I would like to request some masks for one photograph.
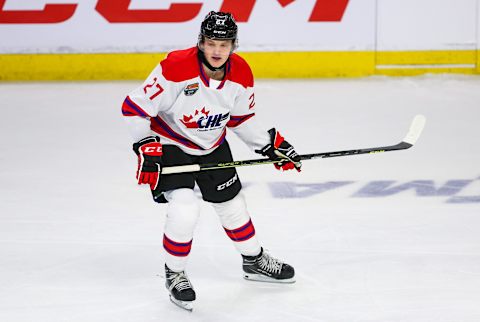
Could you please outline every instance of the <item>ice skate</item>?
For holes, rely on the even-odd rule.
[[[190,282],[184,271],[180,272],[175,272],[171,270],[165,265],[166,287],[170,294],[170,300],[175,304],[181,308],[191,312],[193,309],[193,302],[196,298],[196,295]]]
[[[267,253],[262,249],[260,254],[256,256],[243,256],[243,264],[244,278],[248,280],[257,281],[279,283],[294,283],[295,281],[294,277],[295,273],[293,267],[277,259],[272,257]]]

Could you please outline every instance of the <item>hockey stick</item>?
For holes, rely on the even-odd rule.
[[[408,132],[404,139],[399,143],[394,145],[379,147],[359,149],[308,154],[300,155],[301,160],[307,160],[319,158],[327,158],[345,156],[364,154],[370,154],[409,149],[409,148],[413,146],[420,136],[425,125],[426,119],[423,115],[416,115],[411,124]],[[169,174],[189,172],[194,172],[212,170],[226,168],[248,166],[277,163],[281,161],[280,159],[275,161],[268,159],[252,159],[248,160],[214,163],[173,166],[162,168],[162,174]]]

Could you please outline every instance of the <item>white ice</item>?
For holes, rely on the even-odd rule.
[[[257,81],[257,115],[266,126],[275,126],[301,154],[388,145],[401,142],[415,114],[424,114],[428,120],[425,130],[415,146],[409,150],[377,154],[305,161],[302,173],[279,173],[270,165],[238,169],[259,240],[275,256],[295,266],[298,281],[292,286],[250,282],[242,278],[241,261],[209,204],[204,202],[187,271],[198,295],[193,314],[183,311],[170,303],[164,286],[162,237],[166,206],[153,203],[147,188],[137,186],[134,177],[136,162],[129,135],[121,117],[120,108],[125,94],[141,82],[0,83],[0,322],[278,321],[377,322],[480,322],[480,77],[439,75],[410,78],[375,77],[362,79]],[[235,159],[259,158],[230,133]]]

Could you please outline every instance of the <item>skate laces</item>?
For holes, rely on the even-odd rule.
[[[260,258],[258,259],[258,263],[260,267],[264,270],[268,271],[268,272],[280,274],[283,263],[279,260],[270,256],[269,254],[264,251],[264,252]]]
[[[170,292],[174,287],[176,290],[181,291],[185,289],[189,289],[193,288],[185,273],[183,271],[178,273],[174,272],[173,271],[172,276],[168,276],[167,279],[171,280],[172,282],[169,288]]]

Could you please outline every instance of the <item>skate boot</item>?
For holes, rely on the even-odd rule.
[[[295,281],[294,277],[295,273],[293,267],[277,259],[272,257],[262,249],[261,252],[258,256],[243,256],[243,264],[244,278],[248,280],[279,283],[294,283]]]
[[[170,293],[170,299],[173,303],[182,308],[189,311],[193,311],[193,302],[196,298],[195,292],[187,276],[184,271],[178,273],[171,270],[165,265],[166,287]]]

